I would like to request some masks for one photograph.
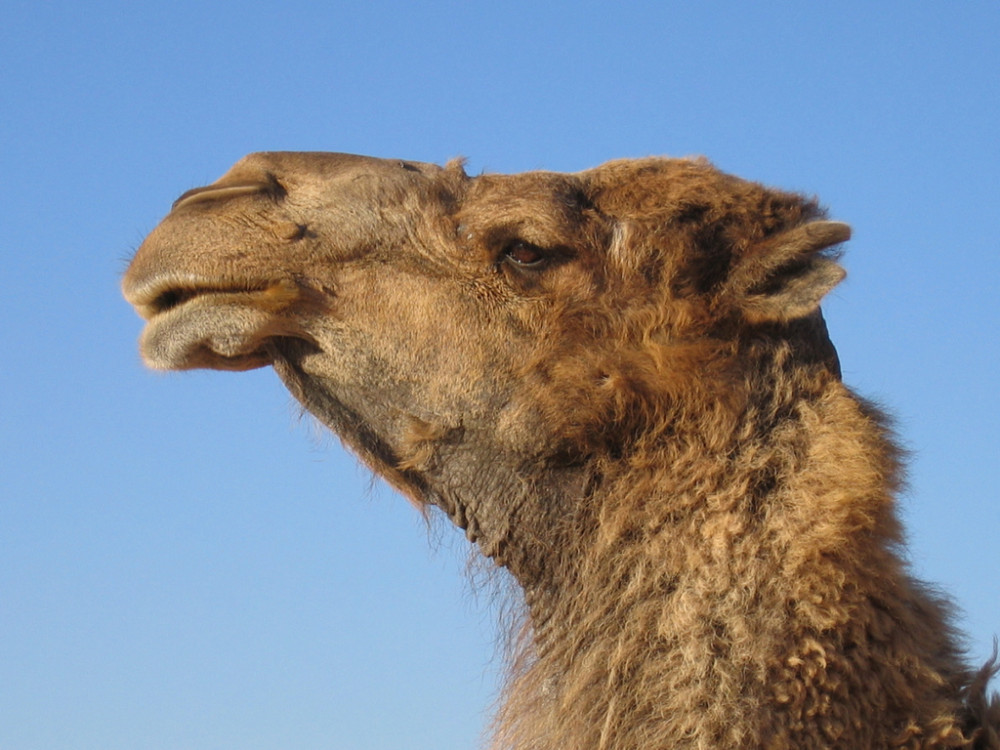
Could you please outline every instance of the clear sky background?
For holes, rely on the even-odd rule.
[[[212,181],[245,153],[257,150],[329,150],[439,162],[465,154],[471,171],[579,170],[619,156],[705,154],[723,169],[770,184],[814,194],[856,230],[845,260],[850,275],[824,306],[849,384],[891,408],[911,457],[911,487],[902,501],[914,569],[955,596],[974,662],[985,660],[1000,625],[1000,10],[997,2],[426,2],[86,2],[4,0],[0,13],[0,750],[399,749],[474,748],[488,717],[499,665],[489,596],[475,594],[464,573],[465,542],[445,526],[428,528],[408,504],[385,488],[297,409],[272,372],[155,374],[142,368],[135,343],[142,324],[117,291],[126,260],[183,190]]]

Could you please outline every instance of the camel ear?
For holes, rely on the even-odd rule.
[[[783,232],[749,248],[733,270],[726,284],[727,296],[734,299],[748,321],[753,323],[786,322],[806,316],[818,309],[821,299],[845,277],[845,271],[836,261],[836,255],[823,251],[849,239],[851,231],[847,224],[830,221],[814,221]]]

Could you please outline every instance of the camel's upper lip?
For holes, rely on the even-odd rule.
[[[124,296],[144,319],[149,320],[160,314],[173,309],[192,299],[209,295],[222,298],[238,295],[246,297],[260,298],[261,303],[287,302],[296,296],[296,285],[291,280],[277,279],[213,279],[190,274],[169,274],[148,279],[132,280],[126,276],[122,286]]]

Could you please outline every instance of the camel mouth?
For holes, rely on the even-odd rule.
[[[250,283],[209,283],[202,280],[164,280],[138,289],[126,289],[126,296],[147,323],[140,339],[140,351],[145,362],[154,369],[181,370],[200,368],[227,370],[247,370],[270,365],[273,359],[269,342],[278,338],[297,338],[315,346],[315,341],[302,327],[291,313],[291,307],[303,296],[299,286],[291,280],[265,281]]]
[[[192,276],[177,276],[171,275],[165,278],[157,278],[141,283],[131,283],[127,276],[123,284],[123,294],[140,316],[148,321],[161,314],[179,307],[192,300],[204,297],[218,301],[234,298],[241,298],[270,309],[292,303],[299,295],[299,287],[294,281],[286,279],[254,280],[235,280],[215,281]]]
[[[249,286],[242,288],[232,287],[204,288],[170,287],[159,293],[151,302],[144,306],[143,318],[150,319],[158,315],[176,308],[190,300],[203,297],[221,299],[233,294],[244,295],[252,295],[268,291],[269,286],[263,285]]]

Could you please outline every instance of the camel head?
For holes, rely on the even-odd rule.
[[[446,166],[327,153],[263,153],[246,156],[216,183],[186,192],[139,249],[124,278],[124,294],[147,322],[140,344],[143,358],[152,368],[241,370],[272,365],[295,396],[380,474],[417,503],[438,505],[494,558],[524,578],[539,567],[545,529],[560,528],[592,481],[595,455],[627,455],[635,441],[677,430],[690,410],[744,409],[741,373],[753,342],[778,342],[805,363],[836,372],[836,359],[817,310],[821,298],[844,274],[826,249],[848,238],[847,226],[826,220],[813,202],[722,174],[702,160],[647,159],[612,162],[585,172],[467,176],[458,162]]]

